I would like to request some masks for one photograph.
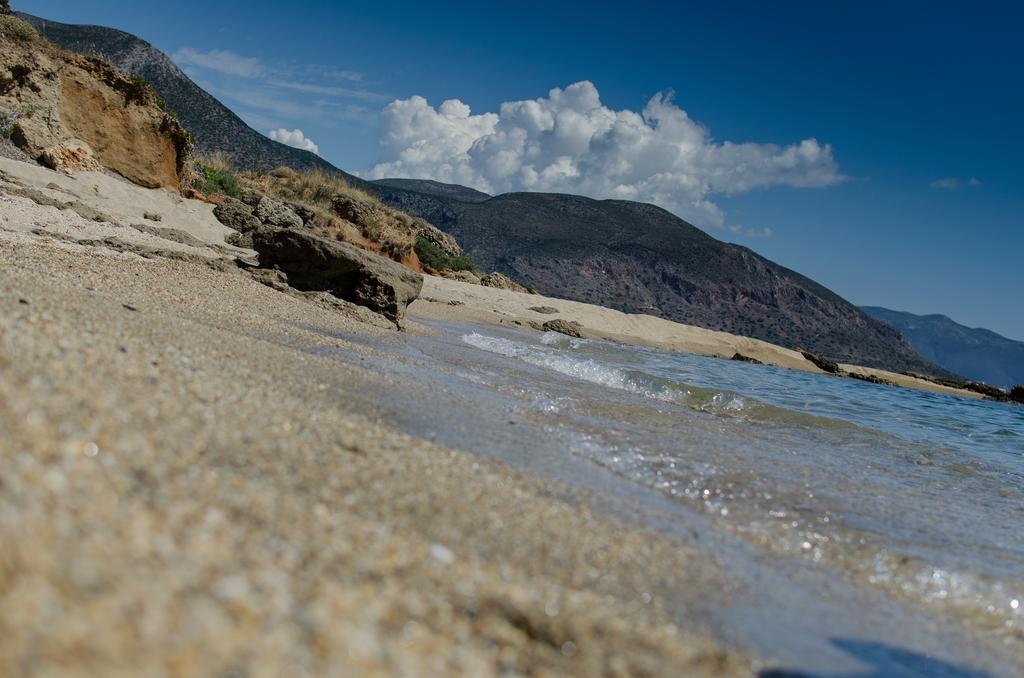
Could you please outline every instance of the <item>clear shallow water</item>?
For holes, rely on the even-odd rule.
[[[494,327],[454,323],[430,323],[438,334],[384,337],[308,329],[366,347],[356,351],[282,335],[273,339],[379,376],[344,394],[343,407],[452,448],[498,458],[511,465],[586,491],[586,502],[624,525],[658,531],[703,553],[722,578],[716,591],[666,590],[659,592],[682,625],[704,619],[716,632],[777,666],[808,676],[1017,676],[1024,667],[1022,616],[1024,486],[1021,473],[1024,409],[747,364]]]
[[[570,338],[551,333],[541,336],[487,329],[461,334],[462,343],[509,360],[510,370],[482,376],[489,384],[519,397],[532,420],[559,439],[573,453],[703,511],[759,547],[837,568],[844,576],[957,617],[971,626],[1021,641],[1024,628],[1024,408],[689,355]]]

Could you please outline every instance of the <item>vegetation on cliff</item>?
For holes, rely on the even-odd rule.
[[[469,258],[464,255],[453,256],[447,253],[438,245],[422,236],[417,236],[415,244],[415,251],[422,264],[438,271],[470,271],[476,270]]]

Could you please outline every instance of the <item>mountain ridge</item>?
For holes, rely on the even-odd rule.
[[[997,387],[1010,388],[1024,382],[1024,342],[1011,339],[985,328],[972,328],[961,324],[942,314],[919,315],[875,306],[861,306],[862,310],[874,317],[891,325],[905,335],[917,352],[927,359],[949,370]]]
[[[426,220],[456,237],[472,260],[483,269],[499,271],[550,296],[558,296],[633,312],[648,313],[679,322],[761,339],[787,347],[802,348],[838,361],[893,370],[948,376],[947,372],[919,356],[897,330],[868,316],[829,289],[742,246],[722,242],[663,209],[649,204],[557,194],[517,193],[490,196],[470,188],[426,180],[394,178],[370,183],[340,169],[310,152],[292,148],[264,137],[188,78],[165,54],[133,35],[105,27],[61,24],[22,14],[45,37],[66,49],[100,55],[127,72],[148,79],[195,137],[200,153],[226,152],[238,168],[268,171],[282,164],[298,169],[318,168],[341,177],[354,186],[376,194],[385,204]]]

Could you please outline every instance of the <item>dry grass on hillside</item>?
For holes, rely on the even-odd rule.
[[[36,41],[39,37],[37,32],[33,27],[16,16],[8,15],[0,15],[0,37],[22,42]]]
[[[424,225],[422,221],[386,206],[371,194],[351,186],[343,178],[318,170],[297,171],[286,167],[280,167],[267,175],[249,172],[241,175],[242,184],[287,202],[299,203],[310,208],[315,213],[314,226],[331,237],[383,253],[392,258],[417,267],[414,249],[417,234]]]

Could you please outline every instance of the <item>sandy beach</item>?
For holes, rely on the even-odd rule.
[[[203,264],[152,258],[43,238],[31,242],[4,239],[0,247],[0,427],[4,430],[0,487],[0,673],[7,675],[343,675],[500,674],[716,675],[748,673],[751,665],[734,650],[725,651],[704,629],[696,610],[682,627],[663,611],[658,591],[722,591],[713,566],[680,545],[591,514],[582,495],[483,459],[443,449],[347,411],[345,395],[388,376],[353,370],[316,353],[325,341],[344,351],[373,351],[300,328],[313,325],[373,336],[378,330],[260,285],[242,274],[214,270]]]

